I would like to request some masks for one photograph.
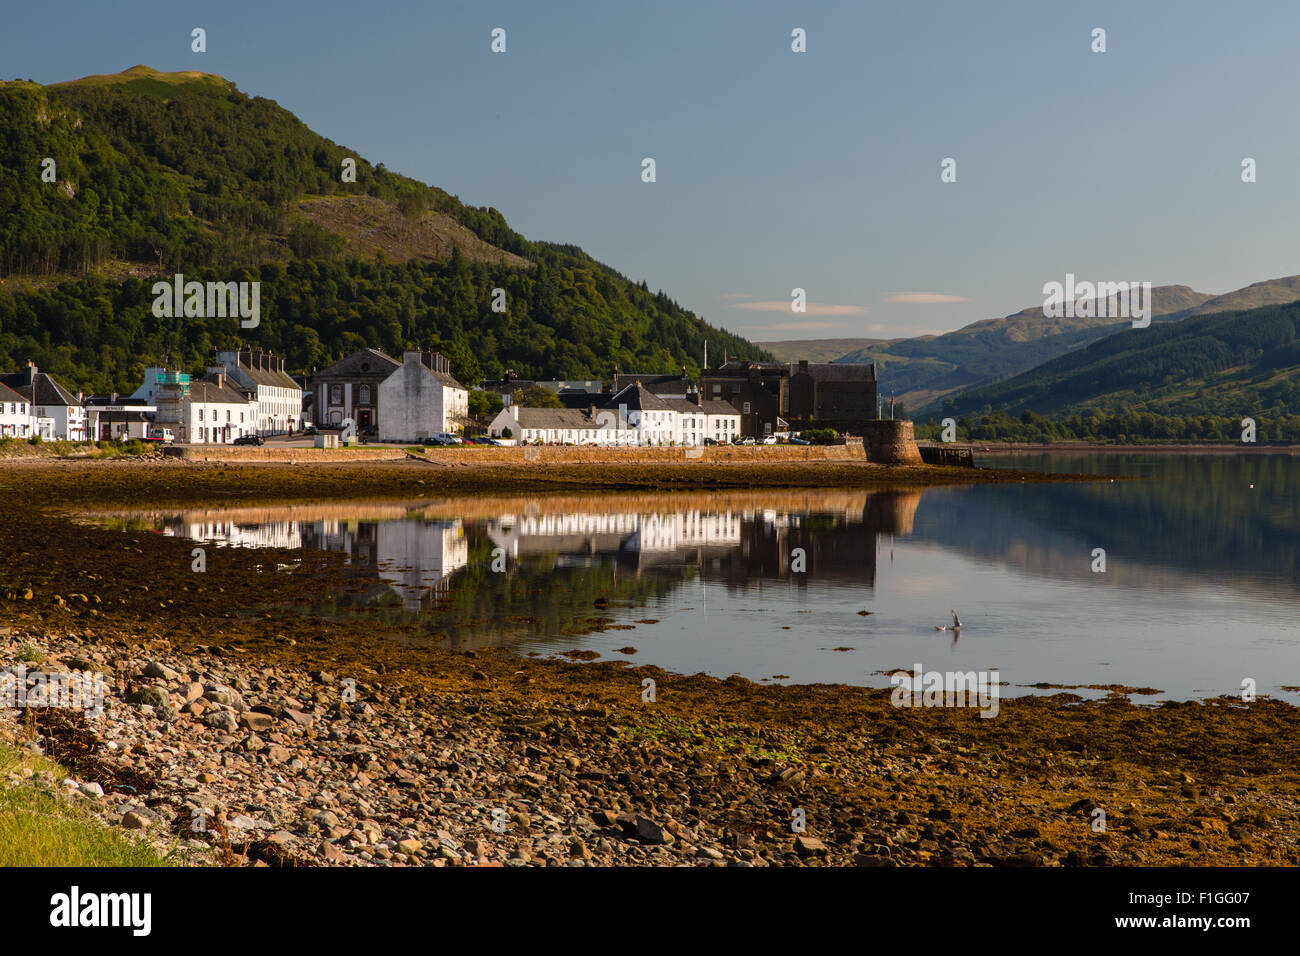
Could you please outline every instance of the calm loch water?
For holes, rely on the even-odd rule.
[[[839,682],[888,687],[886,672],[920,663],[925,670],[1000,670],[1004,695],[1055,692],[1028,685],[1121,685],[1162,691],[1136,700],[1182,699],[1240,693],[1244,678],[1254,679],[1258,692],[1300,701],[1300,460],[1289,456],[1028,456],[981,460],[981,464],[1138,477],[1144,480],[945,488],[905,493],[811,492],[523,499],[391,503],[133,515],[168,534],[229,546],[327,549],[345,553],[356,584],[343,594],[315,597],[304,611],[346,616],[393,615],[415,618],[433,639],[463,647],[505,643],[523,653],[555,654],[578,649],[674,670],[784,682]],[[935,627],[950,624],[955,609],[964,624],[959,636]],[[1105,572],[1093,571],[1098,548],[1105,551]]]

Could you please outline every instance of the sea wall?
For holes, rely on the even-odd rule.
[[[189,461],[316,462],[364,460],[398,460],[409,457],[435,462],[459,464],[517,464],[523,462],[555,463],[716,462],[861,461],[867,457],[862,439],[851,437],[842,445],[709,446],[692,448],[679,446],[645,447],[516,446],[512,447],[480,446],[429,447],[417,455],[408,455],[404,446],[365,446],[357,448],[327,449],[270,444],[257,446],[200,445],[167,447],[164,454]]]
[[[201,445],[166,447],[164,454],[190,461],[313,462],[368,460],[397,460],[414,457],[434,462],[461,464],[560,463],[707,462],[868,461],[885,464],[920,464],[922,459],[913,437],[912,421],[882,421],[859,423],[863,438],[849,436],[843,445],[733,445],[694,447],[671,446],[653,447],[604,447],[555,445],[502,447],[494,446],[430,447],[413,457],[400,445],[373,445],[351,448],[328,449],[270,444],[259,446]]]

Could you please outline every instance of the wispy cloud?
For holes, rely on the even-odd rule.
[[[969,301],[966,297],[954,295],[920,292],[922,293],[898,293],[886,297],[885,302],[904,304],[938,304],[955,303]]]
[[[741,293],[732,293],[719,296],[719,300],[724,300],[753,299],[752,295]]]
[[[826,316],[860,315],[869,311],[865,306],[818,303],[807,302],[803,313],[792,313],[792,304],[790,300],[759,300],[746,302],[734,302],[726,307],[729,308],[763,312],[783,312],[787,313]]]
[[[783,332],[814,331],[824,331],[845,328],[844,323],[834,322],[791,322],[766,325],[761,327],[764,331]]]

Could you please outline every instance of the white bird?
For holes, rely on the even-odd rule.
[[[954,609],[951,611],[954,625],[952,625],[954,629],[960,629],[963,625]]]

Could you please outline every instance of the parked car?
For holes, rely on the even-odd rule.
[[[737,437],[733,443],[737,445],[755,445],[756,443],[754,438],[750,437]]]
[[[309,424],[304,427],[302,434],[307,435],[317,435],[317,430],[314,424]]]
[[[777,444],[777,439],[775,435],[769,435],[761,438],[761,444],[768,445],[773,445]]]
[[[426,446],[444,446],[452,444],[440,435],[432,435],[425,438],[421,443]]]
[[[791,444],[802,445],[809,445],[812,444],[808,441],[798,437],[799,436],[791,436],[788,440]]]
[[[713,438],[705,437],[702,443],[707,446],[717,446],[723,443]]]
[[[237,445],[245,445],[260,446],[265,444],[264,440],[261,436],[250,434],[235,438],[232,444]]]

